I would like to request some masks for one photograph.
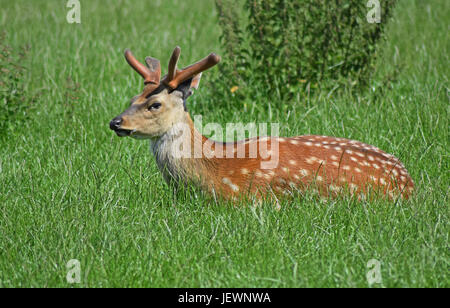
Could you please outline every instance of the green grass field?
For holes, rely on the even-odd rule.
[[[103,1],[81,1],[81,24],[67,24],[66,1],[1,1],[0,28],[6,32],[6,43],[14,49],[30,43],[30,53],[23,63],[27,69],[26,93],[40,93],[26,121],[2,132],[0,151],[0,287],[367,287],[367,262],[374,258],[381,262],[382,283],[373,286],[390,287],[450,287],[449,254],[449,51],[448,19],[450,6],[447,0],[401,0],[396,10],[377,63],[378,73],[369,90],[357,95],[319,93],[284,103],[289,107],[279,110],[258,93],[238,105],[210,95],[211,81],[207,74],[217,74],[217,69],[204,74],[201,87],[188,103],[191,114],[203,114],[203,122],[280,122],[281,135],[321,134],[357,139],[377,146],[399,157],[415,180],[417,192],[411,200],[394,204],[382,201],[360,202],[348,199],[320,202],[310,196],[283,203],[280,212],[268,204],[260,208],[215,203],[193,190],[174,194],[163,180],[150,153],[148,142],[116,137],[109,129],[108,122],[126,107],[130,98],[142,90],[142,79],[126,64],[122,51],[129,47],[140,60],[149,55],[160,59],[164,69],[174,45],[182,46],[181,67],[214,52],[221,52],[214,1],[201,0]],[[71,258],[81,261],[81,284],[68,284],[66,264]],[[397,79],[382,89],[381,76],[395,67],[401,69]]]

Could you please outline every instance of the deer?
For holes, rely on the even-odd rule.
[[[193,185],[217,198],[228,200],[236,200],[250,197],[260,202],[265,199],[278,200],[298,192],[305,194],[309,189],[322,199],[335,198],[342,195],[355,196],[360,200],[369,196],[374,192],[383,198],[391,200],[408,199],[414,190],[414,182],[403,164],[393,155],[385,152],[374,146],[351,139],[317,135],[308,135],[292,137],[261,136],[230,142],[214,141],[202,135],[196,128],[187,108],[187,99],[198,89],[202,73],[220,62],[221,58],[214,52],[198,62],[181,69],[176,66],[182,50],[178,46],[173,50],[168,66],[168,73],[161,78],[161,69],[160,60],[150,57],[145,58],[145,65],[138,61],[129,49],[125,50],[126,62],[145,79],[142,93],[132,98],[129,107],[109,123],[110,128],[120,137],[130,137],[136,139],[148,139],[157,165],[167,183],[173,183],[175,187]]]

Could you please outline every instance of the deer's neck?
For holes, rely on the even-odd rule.
[[[207,186],[206,180],[209,178],[209,174],[214,172],[216,167],[212,161],[205,158],[203,151],[203,145],[208,139],[201,134],[195,127],[193,121],[187,112],[184,121],[176,124],[167,132],[163,135],[156,139],[151,141],[151,148],[158,166],[164,177],[167,182],[173,182],[184,185],[190,182],[203,186]]]

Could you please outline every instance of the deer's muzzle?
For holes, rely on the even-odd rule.
[[[114,118],[110,123],[110,129],[114,131],[119,137],[123,137],[130,136],[132,132],[132,130],[125,129],[121,128],[121,127],[123,120],[121,116]]]

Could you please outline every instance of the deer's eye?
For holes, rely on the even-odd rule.
[[[148,107],[149,112],[150,111],[159,109],[161,107],[161,103],[157,102],[154,103]]]

